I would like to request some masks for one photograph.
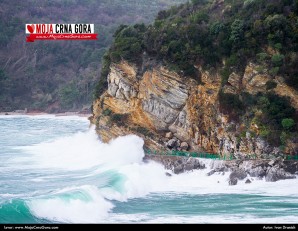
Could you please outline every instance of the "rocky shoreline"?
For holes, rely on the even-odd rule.
[[[265,178],[266,182],[274,182],[280,180],[291,179],[295,179],[298,174],[298,161],[289,161],[281,159],[281,158],[273,160],[214,160],[202,159],[189,157],[171,156],[151,155],[147,155],[144,157],[144,161],[147,162],[151,160],[162,164],[167,170],[171,170],[175,174],[179,174],[190,171],[203,169],[210,168],[210,170],[207,174],[208,177],[214,174],[229,174],[229,185],[237,185],[238,181],[247,179],[245,183],[250,183],[253,181],[248,178],[253,177],[261,179]]]

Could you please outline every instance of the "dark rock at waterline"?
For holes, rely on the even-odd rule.
[[[180,165],[183,164],[183,160],[182,159],[178,159],[176,162],[176,165]]]
[[[253,168],[248,170],[249,175],[252,177],[259,177],[261,178],[265,176],[266,174],[266,172],[262,166],[257,166],[259,167]]]
[[[210,176],[215,174],[216,173],[222,173],[220,174],[225,175],[225,172],[227,172],[230,170],[228,168],[224,166],[225,167],[218,167],[214,169],[207,173],[207,176]]]
[[[231,173],[229,177],[230,179],[235,178],[241,180],[245,179],[247,177],[247,173],[245,171],[238,169],[236,170],[235,170]]]
[[[166,172],[166,176],[171,177],[172,175],[170,173]]]
[[[298,174],[298,162],[292,161],[286,161],[286,166],[284,168],[286,172],[288,172],[292,174]]]
[[[236,170],[235,170],[230,174],[229,179],[229,185],[237,185],[238,181],[238,180],[242,180],[246,178],[247,177],[247,173],[245,171],[238,169]]]
[[[195,168],[194,164],[189,163],[184,166],[185,171],[190,171],[195,169]]]
[[[184,166],[182,165],[178,165],[180,166],[176,166],[173,171],[174,171],[175,174],[179,174],[184,172]]]
[[[215,170],[211,170],[211,171],[207,173],[207,176],[209,176],[213,175],[216,171]]]
[[[233,185],[237,184],[238,180],[242,180],[246,178],[248,173],[252,177],[256,177],[261,178],[265,177],[266,181],[276,181],[286,179],[292,179],[296,178],[295,176],[298,172],[298,161],[285,161],[281,159],[276,159],[269,164],[270,161],[266,160],[256,160],[218,161],[214,161],[211,166],[213,168],[207,173],[208,177],[216,173],[222,173],[232,171],[229,178],[229,184]],[[200,159],[189,157],[167,156],[149,156],[145,155],[144,161],[151,160],[157,161],[165,166],[165,169],[172,170],[175,174],[179,174],[187,171],[191,171],[195,169],[202,169],[206,168],[205,164]]]
[[[232,185],[237,185],[238,181],[238,179],[237,178],[233,178],[231,179],[230,177],[229,184],[229,185],[234,186]]]
[[[219,167],[214,170],[217,172],[228,172],[229,170],[227,167],[223,166],[224,167]]]
[[[186,162],[185,166],[186,168],[186,165],[189,170],[185,169],[188,171],[194,169],[203,169],[205,168],[205,164],[201,163],[198,159],[192,158],[188,158],[188,160]],[[192,169],[189,169],[190,168],[192,167]]]
[[[249,184],[252,183],[251,180],[247,179],[245,183],[245,184]]]
[[[283,169],[278,166],[274,166],[274,167],[269,168],[266,173],[265,180],[268,182],[275,182],[279,180],[291,179],[295,179],[296,177],[296,176],[288,172],[287,172]]]

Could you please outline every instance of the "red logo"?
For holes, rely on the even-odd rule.
[[[28,31],[32,34],[33,33],[35,28],[34,24],[30,25],[27,25],[27,27]]]
[[[97,40],[97,34],[94,33],[95,29],[94,28],[94,24],[26,24],[26,34],[30,34],[26,38],[27,43],[28,42],[33,42],[36,40]]]

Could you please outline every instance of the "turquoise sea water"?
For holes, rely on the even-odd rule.
[[[288,180],[271,183],[256,179],[252,179],[253,183],[248,185],[241,182],[236,186],[229,186],[227,181],[228,175],[214,175],[207,178],[206,173],[211,169],[200,170],[170,177],[166,176],[163,167],[155,163],[143,163],[143,142],[139,137],[133,136],[121,137],[108,144],[102,144],[95,134],[94,128],[89,128],[88,119],[75,117],[35,116],[0,116],[0,223],[180,223],[298,223],[298,180]],[[212,160],[202,160],[208,166],[212,165]]]

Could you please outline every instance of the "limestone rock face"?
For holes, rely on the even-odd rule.
[[[246,68],[243,75],[232,73],[229,77],[228,82],[222,89],[222,78],[219,70],[206,71],[196,66],[201,82],[181,76],[177,73],[169,70],[162,66],[154,65],[144,71],[139,67],[124,61],[117,64],[111,64],[109,74],[107,78],[108,84],[108,89],[93,105],[93,122],[97,127],[97,131],[104,142],[119,136],[130,134],[136,134],[144,138],[146,147],[155,150],[187,150],[191,151],[217,153],[228,158],[232,156],[241,159],[245,159],[247,154],[253,154],[259,157],[271,153],[277,156],[280,152],[279,147],[272,147],[258,135],[260,130],[257,125],[251,124],[250,131],[245,131],[245,124],[231,120],[220,111],[219,96],[221,89],[224,93],[239,94],[243,91],[253,95],[262,92],[266,92],[266,83],[270,80],[274,80],[278,86],[273,90],[278,95],[290,97],[292,105],[298,111],[298,95],[296,91],[283,83],[283,79],[277,76],[273,78],[265,72],[259,73],[257,65],[250,63]],[[298,149],[298,143],[289,143],[284,149],[288,153],[295,153]],[[263,174],[264,169],[255,167],[255,172],[250,175]]]
[[[189,147],[189,146],[187,142],[182,142],[180,146],[181,148],[181,150],[187,151]]]
[[[251,63],[246,67],[245,72],[242,81],[242,85],[245,90],[246,91],[252,94],[256,94],[259,92],[266,92],[266,83],[272,78],[267,74],[260,74],[257,70],[256,65],[255,65]]]
[[[123,64],[119,66],[115,65],[112,65],[111,70],[108,76],[108,94],[115,98],[125,100],[129,100],[137,96],[137,92],[133,84],[137,81],[136,77],[136,73],[133,67],[129,67],[128,65]],[[127,67],[127,69],[124,68]]]
[[[188,96],[188,92],[186,84],[182,80],[177,74],[168,71],[162,68],[154,69],[150,71],[145,72],[142,79],[140,82],[139,92],[140,91],[139,97],[142,101],[142,109],[154,122],[156,130],[167,130],[169,126],[178,118],[182,108],[185,106]]]
[[[228,82],[228,84],[224,86],[224,93],[238,94],[240,89],[240,85],[241,77],[237,74],[233,72],[229,77]]]

